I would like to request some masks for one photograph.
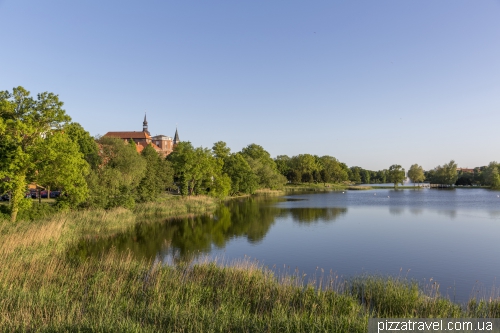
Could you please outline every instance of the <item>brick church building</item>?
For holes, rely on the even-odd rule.
[[[114,132],[108,132],[103,136],[109,137],[113,137],[122,139],[127,142],[132,139],[136,143],[137,151],[140,153],[147,145],[151,145],[159,154],[165,157],[172,152],[175,145],[180,142],[178,132],[176,128],[175,134],[173,140],[171,137],[164,135],[157,135],[152,137],[148,129],[148,123],[145,115],[143,123],[143,130],[139,132],[140,131]]]

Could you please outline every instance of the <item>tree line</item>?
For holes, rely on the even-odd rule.
[[[457,170],[457,165],[453,160],[448,163],[425,172],[425,180],[431,183],[452,185],[465,186],[488,186],[494,189],[500,189],[500,164],[494,161],[490,162],[488,166],[476,167],[471,170]]]
[[[0,91],[0,194],[10,193],[9,213],[11,221],[16,221],[18,212],[32,208],[33,200],[26,197],[28,185],[33,183],[49,191],[56,189],[62,191],[55,204],[59,210],[78,207],[93,208],[133,207],[137,202],[154,201],[166,188],[184,195],[203,194],[222,198],[229,195],[253,193],[260,188],[280,189],[288,181],[279,172],[275,162],[263,147],[252,144],[233,154],[224,142],[216,142],[212,148],[196,148],[189,142],[180,142],[166,159],[161,157],[152,146],[147,146],[138,155],[136,144],[115,138],[104,137],[94,138],[80,125],[71,121],[57,95],[50,93],[42,93],[34,97],[22,87],[15,87],[12,92]]]
[[[180,142],[167,158],[163,158],[150,146],[146,146],[139,155],[134,141],[125,142],[120,139],[105,137],[94,138],[80,125],[71,121],[57,95],[45,92],[33,97],[21,86],[11,91],[0,91],[0,194],[10,193],[10,219],[15,221],[19,212],[31,208],[33,200],[25,198],[28,184],[34,183],[48,190],[53,189],[61,190],[62,194],[54,204],[59,210],[78,207],[93,208],[133,207],[138,202],[154,201],[166,188],[182,195],[195,195],[202,194],[221,198],[242,194],[251,194],[260,188],[281,189],[287,183],[387,183],[402,184],[406,176],[405,169],[395,163],[385,170],[371,171],[356,166],[350,167],[331,156],[319,156],[307,154],[293,156],[279,155],[274,160],[262,146],[251,144],[237,152],[232,152],[223,141],[215,142],[212,148],[195,147],[189,142]],[[487,166],[474,169],[474,173],[458,173],[455,161],[426,172],[416,164],[409,169],[408,176],[415,182],[428,181],[446,184],[483,184],[500,188],[499,164],[493,161]]]
[[[344,163],[339,161],[334,157],[326,155],[320,157],[316,155],[306,154],[298,154],[300,155],[290,157],[286,155],[280,155],[275,159],[278,169],[282,175],[286,177],[289,183],[343,183],[363,183],[367,184],[374,183],[394,183],[396,186],[404,181],[405,177],[405,170],[399,164],[392,165],[387,169],[376,171],[366,170],[357,166],[349,167]]]

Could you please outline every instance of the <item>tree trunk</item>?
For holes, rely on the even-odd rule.
[[[12,191],[10,201],[11,199],[11,221],[12,223],[16,222],[18,212],[20,203],[23,199],[25,195],[25,190],[26,186],[25,181],[25,173],[21,173],[11,178],[12,186]]]

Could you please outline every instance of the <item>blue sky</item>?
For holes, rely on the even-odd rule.
[[[143,117],[147,111],[150,133],[174,136],[176,124],[181,140],[189,140],[196,146],[210,147],[221,139],[235,152],[252,143],[260,144],[274,156],[306,153],[334,156],[349,165],[378,170],[397,163],[408,169],[415,162],[429,169],[453,159],[462,167],[480,166],[499,159],[500,126],[500,0],[344,1],[134,1],[0,0],[0,28],[3,37],[0,55],[0,89],[7,91],[20,84],[34,94],[44,91],[55,92],[64,103],[67,113],[93,135],[104,134],[109,131],[141,130]]]

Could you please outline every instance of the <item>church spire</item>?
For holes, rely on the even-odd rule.
[[[146,111],[145,114],[143,124],[143,132],[147,133],[149,136],[150,134],[148,130],[148,123],[146,117]]]
[[[179,143],[180,141],[177,128],[176,126],[176,130],[173,142],[174,145]]]

